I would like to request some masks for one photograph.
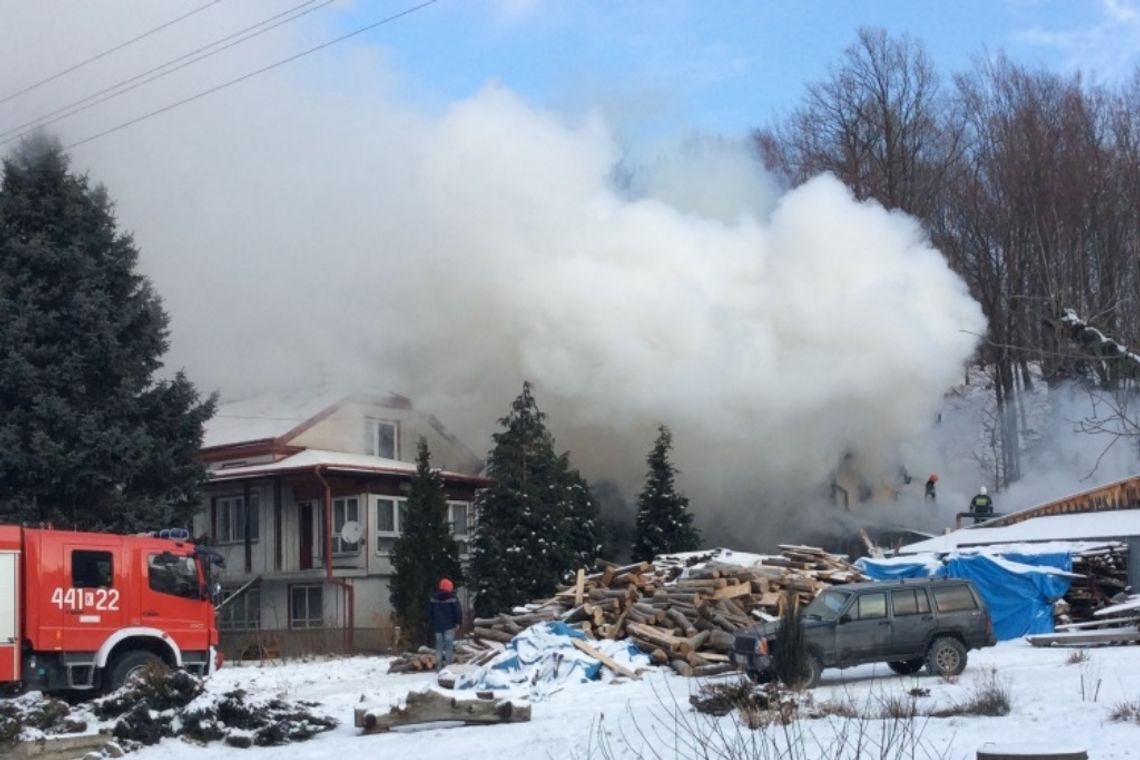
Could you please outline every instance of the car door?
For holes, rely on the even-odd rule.
[[[901,660],[911,659],[922,655],[927,635],[931,628],[933,617],[925,588],[902,588],[892,590],[890,594],[892,618],[891,635],[891,655]]]
[[[836,628],[836,644],[838,664],[842,666],[883,658],[891,646],[891,622],[888,612],[886,590],[857,594],[840,618]]]

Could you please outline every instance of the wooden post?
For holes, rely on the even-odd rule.
[[[584,593],[585,571],[581,567],[577,572],[575,591],[575,606],[579,606],[583,604]]]

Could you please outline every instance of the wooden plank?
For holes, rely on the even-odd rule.
[[[1046,647],[1055,644],[1066,646],[1081,646],[1103,644],[1131,643],[1140,641],[1140,630],[1132,629],[1115,629],[1111,630],[1082,631],[1054,634],[1033,635],[1025,637],[1031,645],[1038,647]]]
[[[577,572],[577,576],[575,588],[575,606],[580,606],[583,602],[584,595],[585,573],[584,569],[580,568]]]
[[[576,648],[599,661],[608,667],[616,673],[635,680],[640,680],[640,675],[622,666],[608,656],[577,638],[572,638],[571,641]]]
[[[735,597],[749,595],[751,592],[751,582],[744,582],[718,589],[713,593],[711,599],[716,600],[727,599]]]
[[[1096,616],[1105,616],[1116,612],[1137,610],[1140,611],[1140,595],[1131,597],[1124,602],[1098,610],[1093,613]]]

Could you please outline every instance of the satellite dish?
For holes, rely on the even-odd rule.
[[[360,523],[356,521],[348,521],[342,527],[340,533],[340,539],[346,543],[354,544],[359,542],[363,536],[363,529]]]

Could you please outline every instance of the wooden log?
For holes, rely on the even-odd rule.
[[[707,648],[719,652],[731,652],[736,638],[732,634],[718,630],[708,632],[709,636],[704,645]]]
[[[627,623],[626,628],[631,635],[652,643],[668,651],[679,651],[679,648],[685,640],[674,636],[654,626],[636,623]]]
[[[699,650],[706,645],[706,643],[711,635],[711,631],[702,631],[690,637],[687,637],[687,641],[694,651]]]
[[[636,680],[640,680],[640,675],[622,666],[612,659],[600,651],[586,644],[578,639],[571,639],[572,644],[581,651],[596,659],[608,667],[616,673]]]
[[[687,637],[691,637],[697,634],[697,629],[692,621],[681,612],[675,608],[671,608],[666,611],[667,619],[671,621],[682,630],[682,633]]]
[[[585,572],[583,569],[579,569],[577,573],[574,598],[576,606],[583,604],[585,589]]]
[[[686,660],[680,659],[672,659],[669,663],[672,668],[680,675],[687,677],[692,677],[694,674],[694,669]]]
[[[512,634],[488,628],[480,627],[475,627],[472,632],[475,637],[506,643],[509,643],[514,637]]]
[[[699,666],[692,669],[692,677],[705,677],[722,674],[735,671],[737,667],[731,663],[726,662],[724,663],[712,663]]]
[[[715,591],[712,595],[712,600],[724,600],[750,594],[752,590],[751,583],[747,581],[726,586]]]
[[[364,735],[385,732],[397,726],[440,721],[458,721],[468,725],[525,722],[531,719],[531,707],[526,704],[516,704],[508,700],[478,699],[461,701],[433,691],[408,693],[403,706],[392,706],[386,714],[370,708],[356,708],[354,712],[354,725],[363,729]]]

